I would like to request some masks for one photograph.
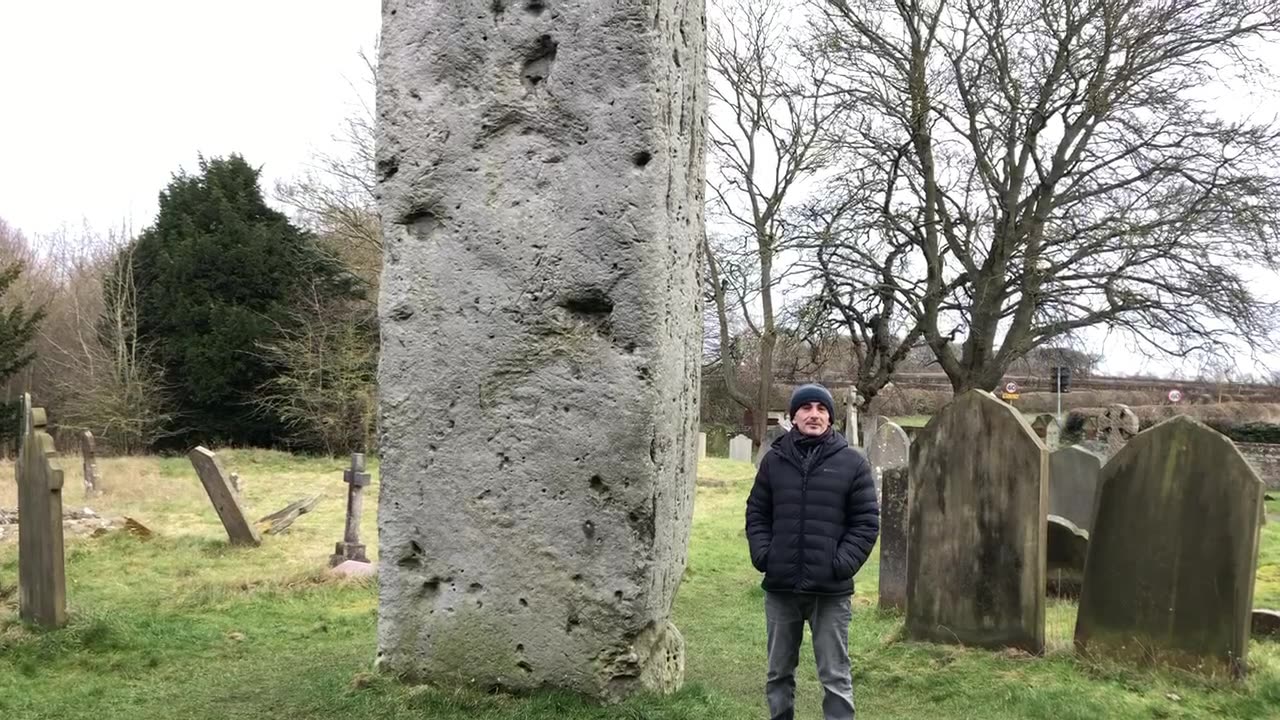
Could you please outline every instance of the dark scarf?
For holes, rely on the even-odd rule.
[[[807,470],[818,455],[816,451],[827,443],[831,438],[834,431],[830,426],[821,436],[810,436],[800,431],[798,425],[793,425],[790,431],[794,445],[802,458],[804,467]]]

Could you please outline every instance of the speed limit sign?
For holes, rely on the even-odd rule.
[[[1006,393],[1011,394],[1017,394],[1019,389],[1017,382],[1009,381],[1004,387]]]
[[[1172,403],[1177,403],[1181,401],[1183,397],[1183,395],[1181,391],[1177,389],[1172,389],[1167,393],[1168,400]]]

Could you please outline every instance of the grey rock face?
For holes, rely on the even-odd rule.
[[[701,330],[697,268],[703,221],[705,93],[705,20],[702,0],[384,0],[380,70],[377,162],[386,247],[382,284],[380,563],[378,666],[423,679],[519,689],[552,686],[615,700],[641,688],[671,690],[682,682],[683,640],[668,618],[686,562],[694,483]]]

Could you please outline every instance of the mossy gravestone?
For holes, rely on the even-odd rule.
[[[703,0],[574,0],[534,1],[385,0],[378,71],[378,190],[385,238],[381,294],[378,668],[386,672],[443,684],[518,691],[555,688],[613,701],[643,690],[670,691],[682,685],[684,645],[670,615],[686,562],[693,507],[702,333],[697,254],[704,234],[705,12]]]
[[[907,524],[908,518],[909,484],[907,467],[885,468],[881,474],[881,525],[879,543],[879,608],[901,611],[906,607],[907,552],[908,542]]]
[[[911,446],[906,632],[910,638],[991,647],[1013,647],[1037,654],[1043,651],[1045,608],[1045,548],[1048,453],[1025,420],[1011,407],[984,391],[972,390],[951,401],[920,433]]]
[[[63,471],[54,459],[56,452],[52,438],[46,431],[46,416],[43,408],[32,408],[30,394],[21,395],[22,431],[16,468],[16,476],[19,498],[19,612],[24,621],[48,628],[60,627],[66,623],[66,591],[62,507]]]
[[[1211,674],[1245,672],[1264,485],[1229,439],[1185,416],[1177,416],[1150,429],[1131,440],[1103,467],[1075,635],[1079,650],[1171,665]]]

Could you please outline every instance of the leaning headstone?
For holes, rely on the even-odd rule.
[[[735,436],[730,440],[729,447],[729,456],[731,460],[743,462],[747,462],[751,460],[752,441],[748,436],[739,434]]]
[[[907,580],[909,484],[907,467],[892,467],[884,470],[881,476],[881,504],[879,550],[879,608],[905,611],[907,604],[906,584]]]
[[[753,464],[758,467],[766,454],[772,447],[775,441],[787,434],[787,430],[777,425],[767,427],[764,440],[757,450],[753,460]]]
[[[698,432],[698,454],[697,456],[700,461],[707,457],[707,434],[704,432]]]
[[[99,482],[100,478],[98,468],[96,464],[96,446],[94,437],[91,431],[85,429],[81,436],[81,446],[83,466],[83,485],[86,498],[100,493]]]
[[[1087,553],[1089,534],[1068,519],[1054,514],[1048,514],[1047,521],[1046,552],[1047,594],[1058,597],[1078,597],[1081,589]]]
[[[1038,414],[1032,424],[1032,429],[1051,452],[1059,447],[1059,440],[1061,432],[1061,426],[1056,417],[1052,414],[1046,413]]]
[[[350,469],[345,470],[343,480],[348,486],[348,497],[343,541],[336,543],[334,554],[330,556],[329,565],[335,567],[347,561],[369,562],[366,553],[366,546],[360,542],[359,532],[363,503],[363,490],[371,483],[371,474],[365,471],[365,457],[363,453],[352,453]]]
[[[1044,648],[1045,594],[1044,534],[1046,521],[1048,453],[1019,413],[987,392],[973,389],[957,397],[929,422],[911,446],[906,631],[910,638],[987,647],[1012,647],[1039,654]]]
[[[1075,634],[1076,645],[1086,652],[1149,660],[1215,674],[1224,670],[1239,676],[1245,670],[1264,485],[1230,440],[1184,415],[1162,422],[1133,439],[1103,467]]]
[[[260,545],[261,541],[258,531],[246,517],[239,501],[238,493],[234,490],[228,477],[214,453],[201,446],[197,447],[190,451],[188,456],[227,533],[232,544],[256,546]]]
[[[18,490],[19,582],[19,616],[27,622],[47,628],[61,627],[67,621],[64,543],[62,513],[63,471],[54,459],[57,454],[53,439],[46,431],[47,420],[44,409],[32,407],[29,393],[21,396],[22,435],[20,442],[16,466],[16,482]]]
[[[1102,467],[1102,457],[1079,446],[1069,446],[1052,452],[1050,456],[1049,501],[1048,512],[1067,519],[1086,532],[1091,528],[1096,492]]]
[[[910,441],[902,428],[895,423],[887,421],[878,427],[868,450],[868,459],[871,464],[877,487],[881,487],[883,472],[888,469],[904,467],[908,464],[909,460]]]
[[[694,491],[702,333],[698,264],[703,227],[706,88],[704,3],[700,0],[531,1],[388,0],[382,4],[377,165],[385,253],[381,286],[379,573],[378,667],[398,676],[516,691],[546,687],[612,700],[643,690],[667,691],[681,685],[685,647],[670,612],[686,563]]]

